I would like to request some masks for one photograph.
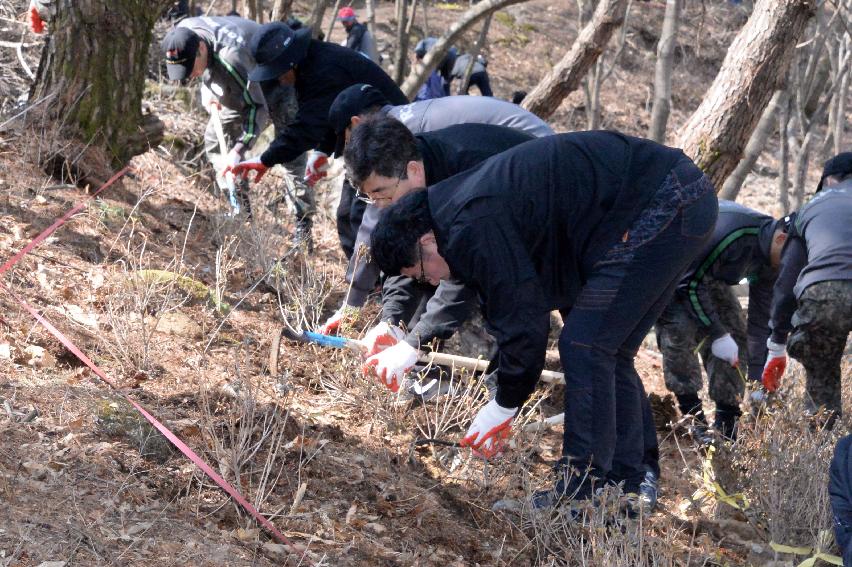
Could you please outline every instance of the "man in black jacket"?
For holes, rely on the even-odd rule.
[[[841,412],[841,363],[848,335],[852,330],[852,153],[843,153],[827,161],[816,196],[799,211],[782,255],[779,273],[773,292],[770,325],[772,333],[767,343],[769,355],[762,377],[764,386],[770,391],[776,390],[786,367],[786,350],[804,366],[806,373],[806,388],[811,411],[823,407],[832,413],[827,419],[830,425]]]
[[[599,482],[623,481],[627,492],[637,492],[644,476],[643,386],[632,361],[646,334],[670,298],[680,276],[712,232],[717,217],[717,200],[711,184],[682,151],[612,132],[582,132],[535,139],[489,159],[478,166],[421,191],[404,196],[384,213],[373,234],[372,255],[386,273],[399,273],[434,284],[453,276],[478,291],[490,330],[497,339],[497,396],[480,410],[461,443],[488,458],[499,451],[518,410],[532,392],[543,367],[549,327],[549,311],[561,309],[565,323],[558,346],[566,380],[563,456],[555,489],[538,493],[533,502],[540,507],[552,505],[562,497],[590,498]]]
[[[354,129],[345,153],[348,176],[380,210],[415,188],[432,185],[466,170],[499,153],[533,139],[531,135],[512,128],[482,124],[461,124],[415,135],[401,122],[389,116],[375,114],[365,118]],[[365,370],[375,367],[376,374],[387,376],[387,383],[395,392],[404,376],[417,360],[422,351],[436,339],[448,339],[468,317],[472,309],[476,308],[476,294],[461,283],[447,280],[436,287],[400,275],[386,278],[383,288],[381,323],[369,331],[365,339],[370,357],[365,366]],[[406,335],[401,330],[402,326],[410,330]],[[394,345],[385,350],[380,347]]]
[[[702,374],[695,353],[700,352],[708,376],[710,397],[716,404],[714,428],[725,437],[733,438],[745,385],[739,366],[740,360],[748,358],[748,377],[759,383],[766,359],[769,311],[781,250],[786,240],[786,223],[730,201],[720,201],[718,221],[712,236],[683,277],[672,301],[666,308],[656,325],[656,338],[661,352],[666,385],[676,396],[681,412],[695,417],[694,431],[696,439],[702,442],[710,442],[706,427],[706,421],[698,394],[702,386]],[[746,278],[749,282],[748,319],[745,323],[739,301],[731,288]]]
[[[237,175],[244,175],[253,169],[256,173],[255,180],[259,180],[270,166],[292,161],[307,151],[314,150],[308,157],[305,173],[305,182],[310,188],[325,175],[328,168],[327,156],[334,150],[336,135],[328,120],[329,108],[339,93],[347,87],[357,83],[368,83],[379,89],[393,104],[405,104],[407,99],[387,74],[376,64],[359,54],[344,47],[311,39],[310,29],[293,30],[285,24],[276,22],[263,25],[252,38],[251,49],[257,65],[248,76],[251,81],[276,83],[295,87],[299,109],[294,120],[281,131],[276,131],[276,138],[262,156],[236,164],[231,170]],[[358,205],[352,189],[345,187],[340,206],[351,208],[354,215],[363,214],[364,204]],[[310,206],[297,220],[309,231],[313,212]]]

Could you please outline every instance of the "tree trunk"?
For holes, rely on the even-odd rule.
[[[786,215],[790,212],[789,191],[789,138],[788,125],[790,121],[791,113],[790,111],[792,102],[790,98],[789,91],[785,91],[781,101],[779,121],[779,166],[778,185],[779,203],[782,215]]]
[[[335,24],[337,20],[337,16],[342,0],[335,0],[334,8],[333,8],[331,20],[329,23],[326,34],[326,41],[331,41],[331,37]]]
[[[330,0],[315,0],[309,20],[306,25],[312,29],[312,36],[315,40],[320,36],[322,23],[326,9],[330,3]]]
[[[43,50],[36,81],[30,93],[30,102],[55,94],[47,110],[49,118],[72,127],[85,142],[104,147],[116,165],[161,143],[163,135],[163,124],[153,114],[142,115],[142,99],[153,27],[168,2],[163,0],[113,0],[107,3],[88,0],[60,0],[55,3],[55,13],[50,22],[51,35]]]
[[[290,15],[292,8],[293,0],[275,0],[272,11],[271,21],[285,21]]]
[[[526,1],[527,0],[481,0],[464,13],[456,22],[452,24],[423,59],[417,62],[400,87],[403,92],[408,98],[412,98],[423,83],[444,58],[450,46],[457,41],[460,36],[481,19],[499,9]]]
[[[409,37],[407,33],[408,13],[408,0],[396,0],[396,7],[397,29],[396,37],[397,47],[394,60],[394,70],[393,79],[397,84],[401,83],[406,71],[408,57]]]
[[[725,180],[739,162],[744,148],[761,115],[754,110],[765,108],[774,91],[780,87],[794,53],[796,45],[814,11],[813,3],[806,0],[758,0],[750,17],[729,48],[722,66],[701,104],[681,130],[679,145],[707,175],[717,188],[721,188]]]
[[[583,78],[596,62],[614,32],[623,22],[628,4],[628,0],[601,0],[590,22],[580,33],[569,51],[550,73],[546,75],[525,99],[522,106],[545,120],[553,114],[564,99],[579,86]]]
[[[376,36],[375,27],[375,0],[366,0],[366,15],[368,30],[375,40]]]
[[[655,69],[654,92],[654,99],[648,138],[660,143],[665,143],[667,122],[671,111],[671,80],[676,42],[680,18],[681,0],[667,0],[663,25],[657,48],[657,59]]]
[[[469,88],[470,80],[475,63],[481,51],[485,44],[490,26],[492,14],[489,14],[484,21],[479,35],[477,40],[469,53],[471,58],[461,79],[457,94],[462,95],[466,94]]]
[[[780,105],[787,103],[784,90],[778,90],[774,94],[768,105],[762,114],[759,122],[747,144],[743,158],[732,173],[726,180],[719,194],[722,199],[734,200],[738,194],[746,177],[753,167],[763,150],[769,137],[773,134],[777,127],[777,116]]]

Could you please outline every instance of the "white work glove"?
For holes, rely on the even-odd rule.
[[[404,338],[405,334],[399,327],[389,325],[387,322],[381,322],[368,331],[361,343],[365,346],[365,356],[372,356],[397,343]]]
[[[328,157],[325,153],[317,151],[311,151],[307,159],[307,163],[305,171],[304,180],[305,184],[312,188],[320,179],[326,177],[329,168]]]
[[[511,423],[517,412],[517,408],[504,408],[497,403],[496,399],[492,399],[478,412],[460,445],[464,447],[470,447],[476,456],[489,459],[503,452],[506,440],[511,436]]]
[[[244,177],[248,178],[248,173],[251,171],[256,171],[254,182],[259,182],[265,174],[268,168],[262,162],[260,156],[258,156],[248,160],[242,161],[234,165],[230,165],[225,168],[223,174],[231,173],[238,178]]]
[[[405,342],[398,343],[368,358],[363,365],[362,369],[365,376],[373,373],[379,378],[381,383],[392,391],[397,392],[404,377],[411,369],[418,360],[420,352]]]
[[[225,168],[232,168],[238,164],[243,161],[243,151],[244,147],[242,143],[239,143],[230,150],[225,158]]]
[[[786,345],[775,343],[770,337],[767,341],[768,354],[767,352],[767,361],[764,367],[761,380],[765,389],[769,392],[774,392],[780,385],[780,381],[786,369],[787,362],[786,349]]]
[[[738,353],[739,355],[739,348],[735,341],[729,333],[727,333],[722,336],[714,340],[711,345],[711,351],[714,356],[727,362],[733,367],[737,367],[739,362]]]
[[[330,316],[322,326],[316,331],[326,335],[336,334],[340,329],[341,325],[352,325],[357,321],[360,315],[360,308],[343,304],[336,312]]]

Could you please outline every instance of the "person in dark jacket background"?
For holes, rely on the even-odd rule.
[[[467,87],[464,91],[458,94],[468,94],[470,86],[476,86],[482,96],[492,97],[493,95],[487,70],[487,62],[483,56],[479,55],[473,62],[473,67]],[[452,79],[457,79],[462,80],[473,55],[466,53],[456,57],[451,74]]]
[[[497,339],[497,396],[478,412],[462,442],[486,458],[499,452],[518,410],[532,392],[543,367],[549,327],[549,311],[560,308],[565,324],[558,344],[566,382],[563,458],[558,462],[556,487],[536,494],[533,501],[537,507],[551,506],[563,497],[587,499],[602,482],[624,482],[625,492],[638,492],[645,475],[643,413],[647,398],[632,361],[642,341],[670,298],[681,275],[712,232],[717,216],[717,199],[711,183],[683,152],[648,141],[611,132],[585,132],[544,137],[522,144],[423,191],[408,194],[385,211],[372,237],[373,256],[386,273],[399,273],[434,284],[453,276],[478,291],[490,330]]]
[[[778,279],[773,290],[770,325],[772,333],[767,343],[769,356],[762,375],[763,384],[769,392],[776,390],[786,368],[786,352],[801,362],[806,372],[806,388],[810,412],[823,407],[831,413],[826,419],[830,426],[841,411],[841,363],[848,336],[852,329],[852,151],[834,157],[826,163],[816,195],[798,212],[782,255]]]
[[[269,167],[294,160],[306,151],[314,150],[308,157],[304,178],[310,188],[327,173],[328,165],[327,157],[334,150],[335,134],[328,122],[328,111],[336,96],[345,88],[357,83],[367,82],[377,88],[394,104],[403,104],[408,101],[398,87],[380,67],[365,57],[344,47],[311,39],[310,28],[294,30],[279,21],[262,26],[252,39],[251,49],[257,65],[249,75],[250,81],[273,82],[294,86],[298,103],[298,111],[294,120],[280,132],[276,131],[276,138],[265,152],[255,159],[244,161],[231,168],[236,175],[244,175],[251,171],[256,171],[255,180],[259,180]],[[353,189],[345,187],[340,206],[351,209],[351,215],[362,215],[365,204],[358,205]],[[313,199],[297,220],[309,236],[313,207]]]
[[[360,53],[377,64],[381,64],[381,59],[375,41],[366,24],[357,21],[357,17],[353,9],[347,6],[340,9],[337,18],[343,25],[347,33],[347,38],[344,46]]]
[[[696,351],[700,352],[708,376],[710,397],[716,404],[714,429],[726,438],[733,438],[745,385],[739,368],[740,360],[748,361],[748,377],[759,383],[766,360],[769,310],[782,248],[786,240],[787,223],[729,201],[720,201],[718,219],[713,235],[687,271],[680,283],[671,303],[667,306],[656,325],[656,338],[662,355],[666,387],[675,394],[682,414],[695,416],[694,430],[695,438],[704,443],[711,441],[706,428],[707,424],[698,394],[702,386],[701,368],[696,359]],[[749,286],[748,319],[744,320],[738,298],[731,288],[743,280],[747,278]]]

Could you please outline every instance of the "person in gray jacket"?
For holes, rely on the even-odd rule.
[[[478,55],[472,64],[473,66],[469,81],[467,86],[462,94],[468,94],[470,86],[477,86],[482,96],[492,97],[493,93],[490,84],[490,79],[487,72],[487,61],[482,55]],[[451,74],[452,79],[456,79],[463,80],[467,67],[471,64],[472,54],[465,53],[456,58]]]
[[[248,74],[256,65],[248,44],[260,26],[256,22],[238,17],[195,17],[185,19],[167,33],[161,44],[165,57],[169,80],[184,81],[191,78],[200,78],[202,99],[206,110],[211,114],[204,135],[206,155],[216,171],[217,185],[225,192],[227,185],[222,173],[226,168],[243,160],[247,151],[251,149],[268,120],[268,111],[260,86],[249,81]],[[222,153],[216,128],[214,113],[218,112],[228,152]],[[241,184],[240,198],[247,204],[247,188]]]
[[[340,93],[329,110],[329,121],[337,135],[335,155],[342,156],[352,128],[370,115],[383,114],[395,118],[404,124],[414,134],[436,131],[453,125],[470,123],[503,126],[524,132],[538,138],[553,134],[553,130],[542,120],[533,114],[511,103],[492,98],[454,96],[415,102],[407,105],[391,106],[386,97],[375,87],[361,83],[347,88]],[[374,262],[370,262],[368,253],[370,237],[379,216],[379,209],[371,203],[365,211],[354,246],[356,252],[350,260],[346,278],[350,288],[342,306],[325,322],[320,331],[326,334],[336,332],[342,322],[356,319],[369,293],[375,289],[379,281],[380,271]],[[393,287],[400,285],[407,287],[413,285],[407,278],[393,277],[384,284]],[[419,302],[429,300],[418,293],[412,293],[411,301]],[[425,325],[437,314],[427,312]]]

